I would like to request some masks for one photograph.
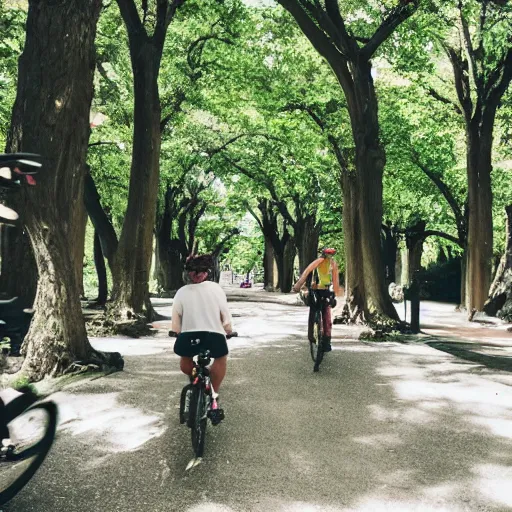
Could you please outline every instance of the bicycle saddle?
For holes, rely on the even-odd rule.
[[[15,153],[11,154],[0,154],[0,168],[9,168],[13,170],[18,174],[31,175],[38,173],[42,166],[41,160],[42,158],[40,155],[31,153]]]

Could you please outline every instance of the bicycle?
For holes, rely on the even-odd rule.
[[[36,404],[37,396],[28,389],[22,389],[22,394],[6,404],[0,399],[0,506],[13,498],[32,478],[45,459],[53,443],[56,434],[57,420],[57,406],[52,402]],[[19,188],[23,182],[32,186],[37,183],[33,177],[41,168],[41,156],[27,153],[0,155],[0,190],[7,191]],[[12,352],[16,342],[19,346],[28,329],[33,310],[22,310],[16,303],[16,298],[0,301],[0,342],[2,342],[2,354]],[[15,211],[1,204],[0,213],[0,225],[15,226],[19,215]]]
[[[186,424],[191,430],[191,438],[193,451],[196,458],[201,458],[204,452],[207,424],[207,420],[210,419],[212,425],[218,425],[224,418],[224,413],[223,409],[219,408],[216,398],[216,394],[211,382],[209,365],[211,364],[210,350],[204,350],[194,357],[194,364],[191,377],[191,382],[182,389],[180,400],[180,424]],[[226,335],[228,339],[239,335],[235,332]],[[171,332],[170,335],[176,334]]]
[[[318,372],[325,353],[324,348],[324,308],[328,306],[333,306],[333,292],[330,290],[320,290],[313,288],[311,284],[308,287],[307,305],[314,310],[313,317],[308,319],[308,331],[313,333],[312,339],[309,339],[310,343],[310,351],[312,359],[314,363],[314,372]],[[313,324],[311,327],[311,321]]]
[[[56,434],[57,422],[57,406],[52,402],[36,404],[37,396],[26,389],[23,394],[5,405],[0,399],[0,436],[1,440],[0,455],[0,506],[12,499],[30,481],[45,459],[53,443]]]

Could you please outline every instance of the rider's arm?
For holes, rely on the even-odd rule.
[[[294,292],[299,292],[302,287],[306,281],[308,276],[314,269],[318,267],[318,265],[324,261],[324,258],[318,258],[308,265],[301,276],[297,282],[293,287]]]
[[[182,323],[182,319],[183,309],[182,304],[177,294],[174,299],[173,303],[172,314],[172,330],[177,334],[181,334]]]
[[[221,320],[225,331],[228,335],[233,331],[232,322],[232,317],[228,307],[227,298],[225,292],[219,287],[220,291],[219,295],[220,303],[220,310]]]

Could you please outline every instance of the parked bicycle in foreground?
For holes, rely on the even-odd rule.
[[[57,422],[57,406],[51,402],[36,404],[37,396],[28,389],[23,389],[21,394],[6,404],[0,399],[0,506],[13,498],[32,478],[45,459],[55,438]],[[14,353],[18,354],[21,342],[27,331],[33,311],[23,309],[17,304],[16,297],[0,301],[0,347],[2,351],[2,357]],[[24,184],[35,185],[34,175],[41,169],[41,156],[25,153],[0,155],[0,190],[4,193],[18,189]],[[0,227],[15,226],[18,219],[17,212],[0,203]]]

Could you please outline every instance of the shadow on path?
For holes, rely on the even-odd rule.
[[[480,364],[490,369],[500,370],[512,372],[512,357],[509,356],[489,355],[478,352],[478,348],[492,347],[492,345],[484,345],[466,344],[458,342],[439,342],[428,342],[426,344],[436,349],[450,354],[465,360]]]

